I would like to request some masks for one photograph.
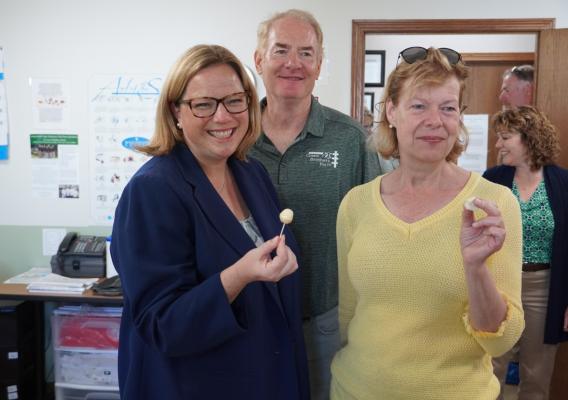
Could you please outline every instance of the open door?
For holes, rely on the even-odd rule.
[[[542,111],[546,113],[558,130],[560,137],[560,142],[562,149],[561,156],[558,163],[565,168],[568,168],[568,98],[566,91],[568,88],[568,70],[566,67],[566,60],[568,60],[568,29],[551,29],[549,30],[543,30],[540,35],[538,44],[536,102],[536,106]],[[568,381],[565,380],[566,385],[568,386]],[[562,399],[568,399],[568,395]]]
[[[470,73],[466,81],[466,89],[464,95],[464,103],[467,107],[464,114],[482,114],[487,115],[488,119],[502,107],[498,97],[500,92],[503,73],[507,70],[517,65],[534,63],[535,53],[463,53],[462,57],[469,69]],[[497,165],[497,152],[495,148],[496,136],[490,130],[488,138],[487,168]]]
[[[558,164],[568,169],[568,97],[565,92],[568,87],[568,70],[565,65],[568,58],[568,29],[551,29],[542,31],[539,38],[537,61],[537,69],[536,106],[542,111],[546,113],[558,130],[560,136],[561,154]],[[556,358],[556,362],[551,384],[550,400],[568,399],[568,382],[566,378],[568,373],[568,342],[564,342],[559,347]]]

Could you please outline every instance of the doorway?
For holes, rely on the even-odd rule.
[[[535,33],[538,37],[543,30],[554,28],[555,20],[550,18],[546,19],[502,19],[480,20],[475,19],[469,20],[352,20],[352,57],[351,80],[351,116],[358,121],[362,121],[363,110],[365,49],[366,36],[370,34],[460,34]]]
[[[568,29],[554,29],[555,18],[534,18],[536,19],[438,20],[352,20],[351,115],[357,121],[362,121],[364,105],[364,76],[366,35],[404,35],[473,34],[477,35],[492,34],[535,34],[537,47],[532,55],[536,73],[536,106],[542,111],[546,113],[560,133],[561,153],[557,163],[563,167],[568,168],[568,119],[568,115],[565,111],[568,104],[568,98],[564,93],[565,85],[568,81],[568,73],[563,64],[568,54]],[[492,149],[488,147],[489,163],[495,163]],[[521,64],[513,59],[515,65]]]
[[[464,103],[467,107],[466,114],[482,114],[490,116],[500,110],[502,106],[498,98],[502,82],[502,76],[505,71],[517,65],[534,64],[534,53],[477,53],[475,54],[465,53],[461,56],[470,69],[470,73],[466,81],[466,90],[464,94]],[[496,136],[489,126],[487,142],[487,168],[497,165]]]
[[[537,46],[536,33],[501,34],[368,34],[365,38],[365,107],[373,111],[375,124],[378,120],[383,102],[385,78],[377,79],[379,70],[387,76],[395,69],[399,59],[398,55],[401,49],[414,46],[431,47],[448,47],[458,51],[468,66],[469,74],[466,84],[464,103],[467,107],[465,123],[471,130],[470,145],[466,154],[460,158],[460,164],[467,168],[483,173],[488,166],[493,166],[496,162],[494,145],[495,137],[491,134],[484,134],[484,124],[488,124],[490,116],[502,108],[498,98],[500,91],[503,71],[513,66],[528,63],[532,64]],[[375,54],[380,54],[380,63],[376,62]]]

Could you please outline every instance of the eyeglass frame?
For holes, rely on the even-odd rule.
[[[209,118],[213,116],[218,110],[219,104],[223,104],[226,111],[231,114],[239,114],[249,109],[250,101],[250,95],[248,91],[238,92],[232,93],[221,98],[208,97],[208,96],[192,98],[190,99],[181,99],[176,102],[176,104],[178,107],[183,104],[187,105],[194,116],[198,118]],[[196,115],[191,105],[191,102],[198,99],[213,100],[217,103],[216,104],[214,110],[211,114],[206,116],[202,116]],[[237,112],[233,112],[228,109],[224,102],[228,97],[234,96],[240,94],[244,94],[246,101],[246,108],[242,110]]]
[[[426,59],[428,54],[429,49],[425,48],[421,46],[412,46],[402,50],[398,55],[397,64],[401,57],[408,64],[413,64],[418,61]],[[446,58],[451,65],[455,65],[462,61],[462,55],[455,50],[445,47],[437,48]],[[419,58],[415,58],[415,59],[411,61],[407,60],[403,53],[411,49],[420,49],[424,51],[424,56]],[[452,55],[457,55],[457,60],[453,63],[449,56],[448,58],[448,53]]]

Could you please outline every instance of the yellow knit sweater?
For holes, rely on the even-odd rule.
[[[331,399],[383,400],[410,399],[429,400],[494,400],[499,392],[499,384],[492,372],[491,357],[503,354],[513,346],[521,335],[524,325],[521,301],[521,268],[522,236],[519,206],[509,189],[489,182],[473,172],[466,185],[454,200],[428,217],[411,224],[403,222],[390,213],[382,201],[380,194],[381,177],[351,190],[344,199],[339,210],[337,224],[337,239],[339,270],[339,320],[344,347],[335,356],[332,366],[333,379]],[[488,259],[488,266],[497,285],[507,302],[509,312],[497,333],[477,332],[469,325],[467,316],[468,298],[459,241],[463,204],[471,196],[494,200],[501,211],[507,232],[503,248]],[[476,218],[485,214],[477,210]]]

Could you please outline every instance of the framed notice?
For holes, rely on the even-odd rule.
[[[366,87],[384,87],[385,73],[385,50],[365,50],[365,65],[364,76],[365,80],[364,85]]]
[[[365,108],[371,112],[372,114],[374,111],[374,104],[375,106],[374,99],[374,93],[372,92],[365,92],[364,95],[364,102]]]

